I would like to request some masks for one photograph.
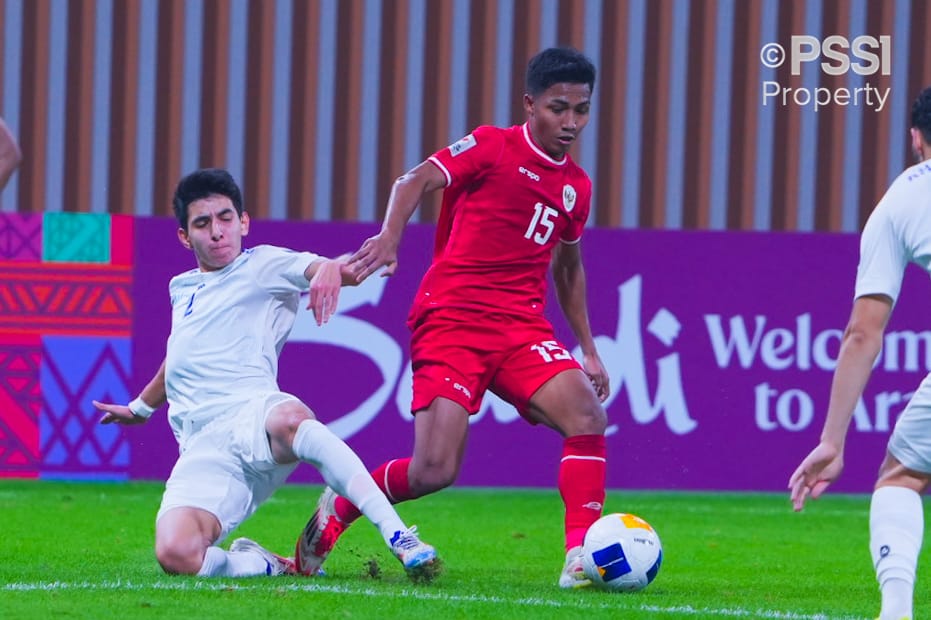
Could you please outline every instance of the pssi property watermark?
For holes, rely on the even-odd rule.
[[[891,87],[881,88],[869,78],[891,75],[892,44],[890,35],[873,36],[862,35],[849,40],[846,36],[832,35],[823,38],[807,35],[792,35],[788,51],[779,43],[772,42],[763,45],[760,51],[760,60],[764,67],[777,68],[788,62],[791,76],[800,76],[805,65],[819,69],[824,74],[830,76],[842,76],[851,72],[867,78],[862,86],[851,88],[846,86],[830,87],[788,87],[775,80],[763,80],[762,85],[763,106],[771,105],[812,107],[816,112],[828,106],[861,106],[881,113],[889,98]]]

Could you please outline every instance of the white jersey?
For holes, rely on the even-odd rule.
[[[925,161],[905,170],[891,185],[868,219],[860,240],[860,260],[856,277],[855,298],[873,294],[887,295],[895,302],[900,291],[904,271],[908,263],[913,262],[931,275],[931,162]]]
[[[895,303],[899,294],[905,269],[910,261],[931,274],[931,162],[923,162],[906,170],[894,181],[869,218],[861,236],[860,253],[855,292],[855,297],[874,294],[886,295]],[[923,380],[911,398],[904,412],[898,417],[887,448],[904,466],[917,471],[931,473],[931,373]]]
[[[169,423],[179,443],[194,425],[198,427],[260,393],[277,391],[278,356],[294,324],[301,293],[310,289],[304,270],[321,256],[267,245],[261,245],[245,251],[226,267],[215,272],[203,272],[197,269],[175,276],[169,285],[172,308],[172,325],[167,347],[165,384],[169,406]]]

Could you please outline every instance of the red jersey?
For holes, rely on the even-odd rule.
[[[413,323],[432,308],[465,308],[504,313],[543,315],[547,274],[555,244],[579,242],[590,211],[591,182],[586,173],[567,156],[558,162],[534,144],[527,123],[505,129],[488,126],[477,127],[471,134],[428,158],[444,173],[447,182],[437,228],[433,260],[415,296],[410,318]]]

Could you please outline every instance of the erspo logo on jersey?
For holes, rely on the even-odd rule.
[[[448,147],[451,154],[454,157],[476,146],[477,142],[472,134],[468,134]]]
[[[522,166],[519,166],[518,170],[522,174],[526,176],[532,180],[536,182],[540,182],[540,176],[533,172]]]

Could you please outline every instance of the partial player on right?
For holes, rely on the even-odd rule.
[[[882,347],[884,331],[900,291],[904,270],[910,261],[931,274],[931,162],[931,88],[925,88],[913,104],[910,129],[912,148],[919,162],[896,178],[870,216],[862,233],[853,309],[843,339],[830,393],[830,400],[820,442],[805,458],[789,479],[794,510],[801,511],[808,496],[817,499],[843,470],[845,440],[853,412],[871,374],[872,367]],[[870,549],[882,597],[880,620],[911,620],[913,612],[913,594],[918,556],[922,544],[924,520],[921,494],[931,482],[931,374],[925,377],[895,424],[872,496],[870,514]]]

